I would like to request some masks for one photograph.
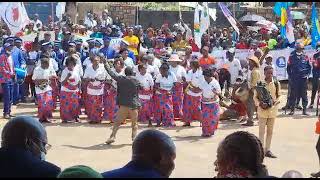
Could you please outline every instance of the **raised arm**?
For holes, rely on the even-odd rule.
[[[108,62],[106,62],[105,61],[104,66],[107,72],[111,77],[113,79],[116,81],[119,81],[120,80],[119,76],[118,76],[112,71]]]

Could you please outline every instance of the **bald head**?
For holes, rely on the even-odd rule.
[[[303,178],[303,176],[300,172],[293,170],[289,170],[291,171],[288,171],[285,173],[284,174],[282,177],[283,178]]]
[[[164,133],[160,131],[152,129],[150,129],[141,132],[135,139],[133,143],[132,150],[133,151],[132,160],[137,160],[146,162],[150,164],[161,173],[164,177],[169,177],[174,168],[174,162],[176,155],[176,148],[174,143],[170,137]]]
[[[14,118],[7,122],[2,131],[2,137],[1,135],[2,143],[2,147],[26,147],[26,140],[29,139],[39,139],[43,141],[47,141],[47,137],[46,132],[44,128],[40,122],[34,118],[29,116],[19,116],[15,118]]]

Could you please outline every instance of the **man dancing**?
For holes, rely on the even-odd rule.
[[[117,117],[115,123],[114,121],[113,129],[112,133],[110,137],[106,142],[106,144],[110,144],[114,142],[115,142],[115,140],[116,134],[120,126],[122,121],[124,121],[129,115],[132,122],[132,140],[134,139],[137,133],[138,125],[137,126],[138,112],[139,108],[141,105],[139,101],[138,90],[142,88],[138,80],[135,79],[133,69],[129,67],[128,66],[125,70],[125,75],[127,76],[118,76],[110,69],[110,65],[106,62],[105,64],[105,68],[110,76],[116,81],[117,81],[117,105],[119,105],[119,109],[117,113]]]

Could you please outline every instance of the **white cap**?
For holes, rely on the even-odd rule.
[[[228,51],[228,52],[233,53],[235,53],[235,49],[234,48],[230,48]]]

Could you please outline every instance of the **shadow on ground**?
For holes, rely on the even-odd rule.
[[[127,144],[113,145],[109,145],[102,143],[104,144],[100,144],[87,147],[83,147],[70,145],[62,145],[62,146],[71,148],[75,149],[88,150],[99,150],[114,149],[118,149],[128,146],[132,146],[132,144]]]

